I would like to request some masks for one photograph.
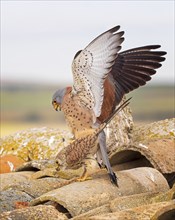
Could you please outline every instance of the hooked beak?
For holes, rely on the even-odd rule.
[[[59,104],[55,101],[52,102],[53,107],[57,112],[58,110],[61,111],[61,105]]]

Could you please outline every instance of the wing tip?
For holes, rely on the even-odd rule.
[[[114,27],[110,29],[109,28],[109,32],[114,33],[118,31],[120,29],[120,25],[118,25]]]

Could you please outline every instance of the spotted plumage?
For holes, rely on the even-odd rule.
[[[64,112],[65,118],[75,138],[84,138],[89,135],[93,134],[96,128],[100,126],[113,113],[115,109],[120,103],[124,95],[137,88],[146,84],[156,72],[157,68],[161,67],[161,63],[165,60],[164,56],[166,52],[156,50],[161,47],[158,45],[151,45],[139,47],[121,52],[120,51],[122,42],[124,41],[124,32],[119,30],[121,26],[117,26],[103,33],[96,38],[84,49],[77,52],[73,60],[72,65],[73,80],[74,82],[72,87],[69,87],[56,91],[53,96],[52,103],[55,109],[60,109]],[[109,174],[111,176],[113,172],[108,159],[104,132],[102,131],[99,135],[99,148],[97,146],[96,152],[100,148],[102,159],[106,166]],[[70,161],[72,153],[68,152]],[[74,149],[77,151],[78,147]],[[75,154],[79,155],[76,151]],[[115,178],[113,175],[112,179]]]
[[[128,98],[121,106],[119,106],[107,120],[97,128],[93,130],[93,133],[89,134],[88,134],[84,137],[82,137],[78,138],[61,151],[60,151],[56,157],[57,160],[59,165],[65,169],[75,168],[79,168],[81,165],[84,159],[86,159],[88,155],[93,155],[97,152],[98,148],[98,136],[107,125],[118,112],[122,109],[126,107],[129,103],[130,98],[129,100]]]

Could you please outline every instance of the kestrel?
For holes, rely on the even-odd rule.
[[[98,137],[99,135],[104,129],[107,125],[114,117],[117,113],[118,113],[128,105],[131,98],[129,98],[129,99],[125,101],[117,108],[113,111],[111,116],[95,129],[93,133],[85,136],[85,137],[78,138],[67,146],[60,150],[56,158],[57,163],[61,172],[60,172],[61,174],[64,169],[64,178],[65,176],[66,170],[73,169],[77,169],[81,166],[84,165],[84,171],[80,179],[86,179],[88,174],[87,173],[85,159],[88,158],[88,155],[93,155],[97,152],[98,148]],[[113,173],[113,175],[109,177],[111,178],[112,182],[116,184],[117,186],[116,177]],[[59,170],[57,174],[59,175]]]
[[[119,30],[120,26],[117,26],[103,33],[96,38],[84,49],[77,52],[73,60],[72,65],[73,80],[74,80],[73,86],[57,90],[53,96],[52,103],[56,110],[61,110],[64,112],[65,118],[75,137],[76,138],[81,138],[93,133],[96,128],[100,126],[114,111],[115,109],[120,103],[124,95],[137,88],[140,86],[145,85],[147,81],[151,80],[151,76],[156,73],[157,68],[161,67],[161,62],[165,60],[163,56],[167,53],[163,51],[154,51],[161,47],[158,45],[152,45],[144,46],[120,52],[121,45],[124,40],[123,36],[124,32]],[[115,175],[111,168],[107,154],[105,131],[102,131],[98,136],[100,150],[98,151],[98,155],[101,155],[103,163],[104,163],[111,177],[111,181],[116,182]]]

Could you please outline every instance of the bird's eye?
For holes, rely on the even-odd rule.
[[[56,101],[54,99],[52,102],[52,105],[55,105],[56,103]]]

